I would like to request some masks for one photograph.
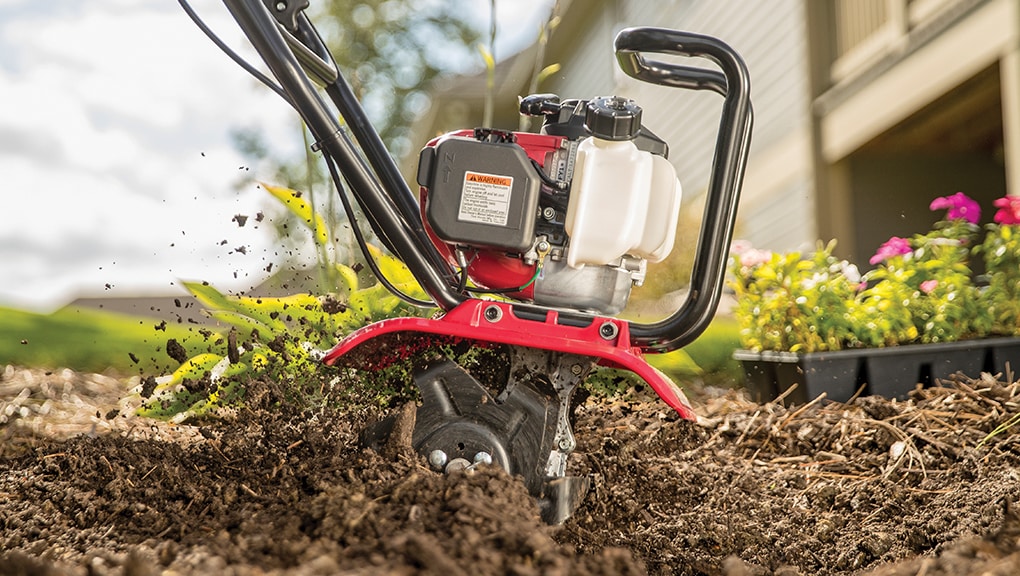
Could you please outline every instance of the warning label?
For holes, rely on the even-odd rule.
[[[511,193],[513,181],[513,177],[472,172],[465,173],[458,216],[460,221],[502,226],[507,224],[510,207]]]

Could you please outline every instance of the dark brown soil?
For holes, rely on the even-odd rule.
[[[574,517],[562,527],[546,527],[522,483],[493,468],[444,476],[430,471],[421,458],[400,449],[387,456],[359,448],[357,436],[370,414],[244,412],[235,419],[197,427],[174,427],[126,417],[128,409],[83,402],[82,379],[65,375],[61,386],[46,382],[61,376],[37,373],[30,384],[11,386],[18,371],[7,370],[0,379],[0,547],[0,574],[523,574],[818,574],[935,575],[1020,573],[1020,521],[1013,503],[1020,503],[1020,436],[1007,429],[982,443],[991,431],[1020,412],[1020,384],[1003,384],[989,377],[918,390],[906,402],[864,397],[845,405],[819,400],[803,407],[752,404],[734,392],[699,391],[696,406],[701,422],[680,422],[662,402],[636,394],[629,401],[590,400],[579,408],[575,432],[579,442],[570,471],[593,475],[593,488]],[[71,394],[92,425],[68,440],[40,425]]]

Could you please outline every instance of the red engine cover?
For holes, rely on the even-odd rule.
[[[468,263],[468,275],[478,286],[492,290],[506,290],[526,286],[523,290],[507,292],[506,295],[524,301],[534,300],[534,285],[531,281],[536,273],[536,265],[527,266],[520,258],[499,251],[474,248],[466,251]],[[528,157],[545,169],[557,151],[561,150],[564,137],[521,132],[513,132],[515,143],[523,149]],[[455,247],[439,238],[428,222],[425,211],[429,191],[427,187],[420,186],[420,210],[423,224],[432,242],[448,262],[453,266],[459,266],[454,255]],[[433,148],[441,139],[449,137],[459,137],[474,138],[474,130],[460,130],[435,138],[426,145]]]

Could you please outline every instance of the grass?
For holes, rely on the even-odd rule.
[[[739,346],[739,326],[734,318],[720,316],[715,318],[709,326],[694,342],[683,348],[706,374],[732,375],[735,379],[739,380],[741,373],[739,363],[732,358],[733,353]]]
[[[171,371],[179,365],[165,354],[165,346],[168,339],[173,338],[181,342],[191,355],[205,350],[208,345],[198,326],[166,323],[165,329],[157,329],[160,322],[154,319],[86,309],[62,309],[51,314],[41,314],[0,307],[0,365],[7,364],[44,368],[69,368],[80,371],[103,372],[111,369],[117,373],[128,374],[133,372],[155,375]]]
[[[196,326],[166,323],[165,330],[157,329],[158,323],[155,319],[87,309],[63,309],[51,314],[40,314],[0,307],[0,363],[43,368],[69,368],[80,371],[101,372],[112,370],[121,374],[140,373],[151,375],[170,373],[179,365],[165,354],[165,344],[172,337],[182,343],[190,356],[208,351],[209,343]],[[707,382],[721,385],[738,383],[741,379],[739,364],[731,357],[738,344],[738,330],[735,320],[719,316],[699,338],[683,349],[703,372],[702,378]],[[675,378],[682,375],[670,374]]]

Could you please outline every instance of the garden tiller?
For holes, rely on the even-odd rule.
[[[304,10],[308,0],[223,0],[277,81],[269,79],[231,53],[235,59],[282,96],[301,116],[315,139],[312,150],[321,152],[350,218],[354,215],[346,190],[351,192],[377,238],[408,267],[430,299],[426,301],[404,294],[380,277],[404,301],[441,310],[430,318],[408,317],[383,320],[351,333],[323,358],[327,365],[372,369],[440,345],[495,350],[504,355],[506,368],[497,379],[472,374],[445,354],[419,355],[413,377],[421,395],[410,442],[435,470],[449,471],[491,462],[522,478],[550,523],[566,519],[588,488],[588,478],[567,476],[567,458],[576,445],[571,426],[574,392],[596,364],[633,371],[684,419],[696,417],[680,388],[644,360],[643,355],[670,352],[691,343],[711,321],[720,297],[752,124],[748,75],[741,58],[723,42],[703,35],[658,28],[629,28],[616,35],[615,52],[623,72],[636,79],[676,89],[713,91],[724,99],[688,294],[678,309],[663,320],[642,324],[615,317],[625,307],[633,286],[643,283],[649,262],[661,261],[673,250],[682,190],[667,156],[667,144],[641,123],[642,110],[634,101],[614,96],[567,100],[548,93],[522,98],[521,113],[541,120],[540,133],[515,132],[487,127],[455,131],[428,142],[420,153],[416,193],[407,185]],[[718,68],[706,69],[646,58],[647,53],[706,59]],[[376,434],[385,433],[386,420],[377,426]]]

